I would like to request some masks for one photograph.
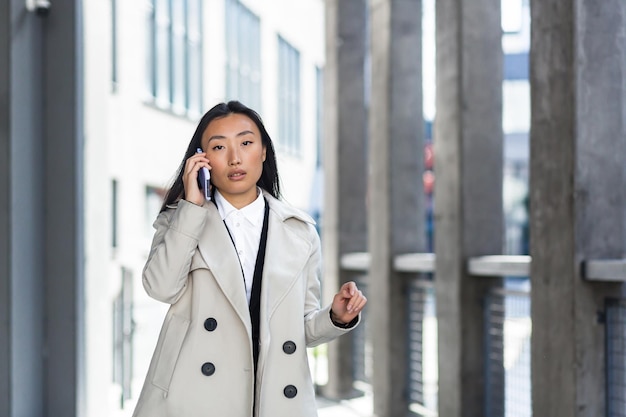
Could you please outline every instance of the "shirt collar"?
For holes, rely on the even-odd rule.
[[[263,194],[258,186],[257,188],[257,197],[253,202],[239,210],[233,206],[220,194],[219,190],[215,189],[215,201],[222,220],[224,220],[234,213],[239,212],[251,223],[254,225],[260,225],[263,220],[265,207]]]

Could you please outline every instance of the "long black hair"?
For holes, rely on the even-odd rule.
[[[259,114],[238,101],[230,101],[226,103],[219,103],[202,116],[189,144],[182,161],[175,175],[175,178],[167,193],[160,211],[165,211],[167,206],[185,198],[185,192],[183,182],[184,167],[187,159],[196,153],[196,149],[201,147],[201,140],[204,132],[210,123],[214,120],[232,114],[241,114],[246,116],[252,120],[260,131],[262,143],[266,150],[266,157],[264,162],[261,176],[257,182],[257,186],[265,190],[276,198],[280,198],[280,186],[275,153],[272,141],[265,127]]]

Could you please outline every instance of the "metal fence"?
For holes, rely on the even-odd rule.
[[[354,335],[353,358],[354,380],[369,383],[371,382],[372,365],[371,364],[372,359],[371,350],[371,340],[368,336],[368,330],[369,326],[367,318],[369,309],[365,308],[361,313],[362,324],[356,327],[353,331]],[[367,281],[364,275],[363,276],[355,277],[355,281],[360,289],[365,293],[367,293]]]
[[[607,360],[606,364],[607,370],[607,417],[626,417],[626,299],[609,299],[606,303],[606,356]]]
[[[485,306],[486,385],[486,417],[530,417],[532,413],[531,399],[530,354],[531,322],[530,317],[530,298],[528,292],[504,288],[493,290],[486,299]]]
[[[532,417],[531,368],[530,358],[532,325],[530,311],[530,284],[528,278],[531,260],[529,256],[494,255],[471,258],[468,263],[468,272],[477,279],[483,277],[505,277],[505,287],[493,289],[484,300],[485,328],[485,417]],[[397,271],[415,274],[410,279],[407,294],[408,300],[409,368],[407,373],[411,411],[422,416],[437,416],[438,377],[436,300],[433,281],[435,258],[434,254],[407,254],[398,256],[393,262]],[[626,299],[607,299],[605,312],[606,324],[606,417],[626,417]],[[590,282],[626,282],[626,259],[614,260],[586,260],[583,277]],[[364,324],[355,330],[355,380],[370,383],[372,354],[367,333],[367,319]],[[356,253],[342,259],[342,265],[349,270],[366,272],[369,264],[368,253]],[[359,285],[365,287],[366,282],[360,280]]]
[[[413,409],[417,409],[421,415],[436,415],[437,409],[438,383],[437,331],[435,296],[433,282],[428,279],[410,279],[408,293],[409,301],[408,305],[409,325],[409,353],[410,363],[408,376],[409,380],[409,400]]]

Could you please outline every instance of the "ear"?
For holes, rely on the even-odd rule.
[[[267,161],[266,160],[266,150],[267,150],[266,146],[263,146],[263,150],[262,157],[263,162]]]

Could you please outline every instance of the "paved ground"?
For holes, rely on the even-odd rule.
[[[373,415],[372,404],[372,400],[370,395],[366,394],[365,396],[349,400],[343,400],[339,402],[329,400],[322,397],[318,397],[318,413],[319,417],[370,417]]]

